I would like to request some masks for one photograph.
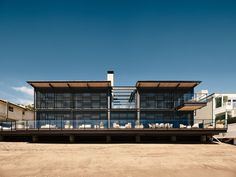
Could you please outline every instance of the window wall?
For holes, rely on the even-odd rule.
[[[108,100],[107,91],[97,92],[93,92],[89,91],[79,92],[72,90],[73,91],[68,90],[64,91],[51,91],[43,90],[41,91],[36,91],[36,108],[41,108],[50,109],[54,108],[59,109],[66,109],[70,108],[85,109],[104,109],[108,107]]]
[[[138,91],[140,92],[140,107],[144,109],[171,109],[175,108],[177,103],[185,99],[186,95],[189,95],[190,98],[193,94],[193,90],[191,89],[146,89]]]
[[[103,108],[107,108],[107,93],[75,93],[75,108]]]

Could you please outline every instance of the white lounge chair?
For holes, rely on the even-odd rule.
[[[86,129],[91,128],[91,124],[83,124],[79,126],[79,129]]]
[[[192,128],[199,128],[199,123],[194,123],[196,124],[193,124]]]
[[[187,126],[183,124],[178,125],[181,127],[179,128],[187,128]]]
[[[153,125],[154,124],[148,124],[149,126],[149,128],[154,128]]]
[[[143,129],[144,128],[143,124],[139,124],[141,125],[135,125],[135,128],[139,128]]]
[[[165,124],[164,123],[160,123],[159,126],[160,128],[164,128],[165,126]]]
[[[127,123],[126,125],[125,123],[125,128],[132,128],[132,124],[131,123]]]
[[[55,129],[56,127],[56,125],[44,124],[46,125],[42,125],[41,128],[44,129],[50,129],[48,128],[52,129]]]
[[[113,128],[120,128],[120,125],[117,123],[113,123]]]

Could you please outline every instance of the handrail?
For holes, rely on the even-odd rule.
[[[94,120],[90,119],[81,119],[77,120],[73,119],[68,119],[46,120],[40,120],[10,121],[0,121],[0,131],[6,131],[29,130],[62,130],[60,131],[67,130],[82,130],[93,129],[97,130],[102,129],[160,129],[162,128],[169,129],[175,128],[176,129],[198,129],[196,128],[203,129],[227,129],[227,123],[223,124],[218,124],[215,120],[213,123],[212,119],[196,119],[192,121],[187,119],[175,120],[153,119],[141,119],[140,120],[128,119],[111,119],[110,121],[103,119],[98,119]]]

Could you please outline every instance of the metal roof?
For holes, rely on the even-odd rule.
[[[111,82],[109,81],[28,81],[26,82],[32,86],[32,87],[37,88],[104,88],[111,87]]]
[[[137,81],[136,86],[136,87],[141,88],[192,88],[196,86],[202,82],[200,81]]]

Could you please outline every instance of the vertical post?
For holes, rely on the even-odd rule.
[[[74,143],[75,141],[75,136],[74,135],[70,135],[69,138],[70,143]]]
[[[177,140],[176,136],[171,136],[171,142],[176,142]]]
[[[233,144],[236,145],[236,138],[233,139]]]
[[[200,139],[201,141],[201,143],[206,143],[207,139],[207,136],[205,135],[201,135]]]
[[[227,128],[227,124],[228,114],[226,109],[225,118],[225,123],[224,128]]]
[[[137,89],[136,100],[137,114],[137,119],[139,125],[140,123],[140,95],[138,90]]]
[[[61,118],[61,131],[62,129],[62,116]]]
[[[34,87],[34,127],[38,126],[37,125],[37,123],[36,119],[37,115],[35,114],[37,114],[36,109],[37,106],[36,105],[37,102],[36,97],[36,92]]]
[[[140,135],[136,135],[135,138],[136,143],[140,143],[141,139]]]
[[[215,100],[215,96],[213,96],[212,101],[212,109],[211,107],[212,111],[212,125],[215,126],[215,117],[216,119],[215,112],[216,105]]]
[[[38,137],[35,135],[33,135],[32,138],[32,142],[35,143],[38,141]]]
[[[1,134],[0,136],[0,141],[3,141],[4,139],[4,138]]]
[[[108,128],[110,128],[110,124],[111,112],[111,92],[108,92],[108,99],[107,97],[108,101],[108,109],[107,116],[108,124]]]
[[[51,120],[49,118],[49,130],[51,130]]]
[[[106,142],[109,143],[111,142],[111,137],[112,136],[108,135],[106,137]]]

